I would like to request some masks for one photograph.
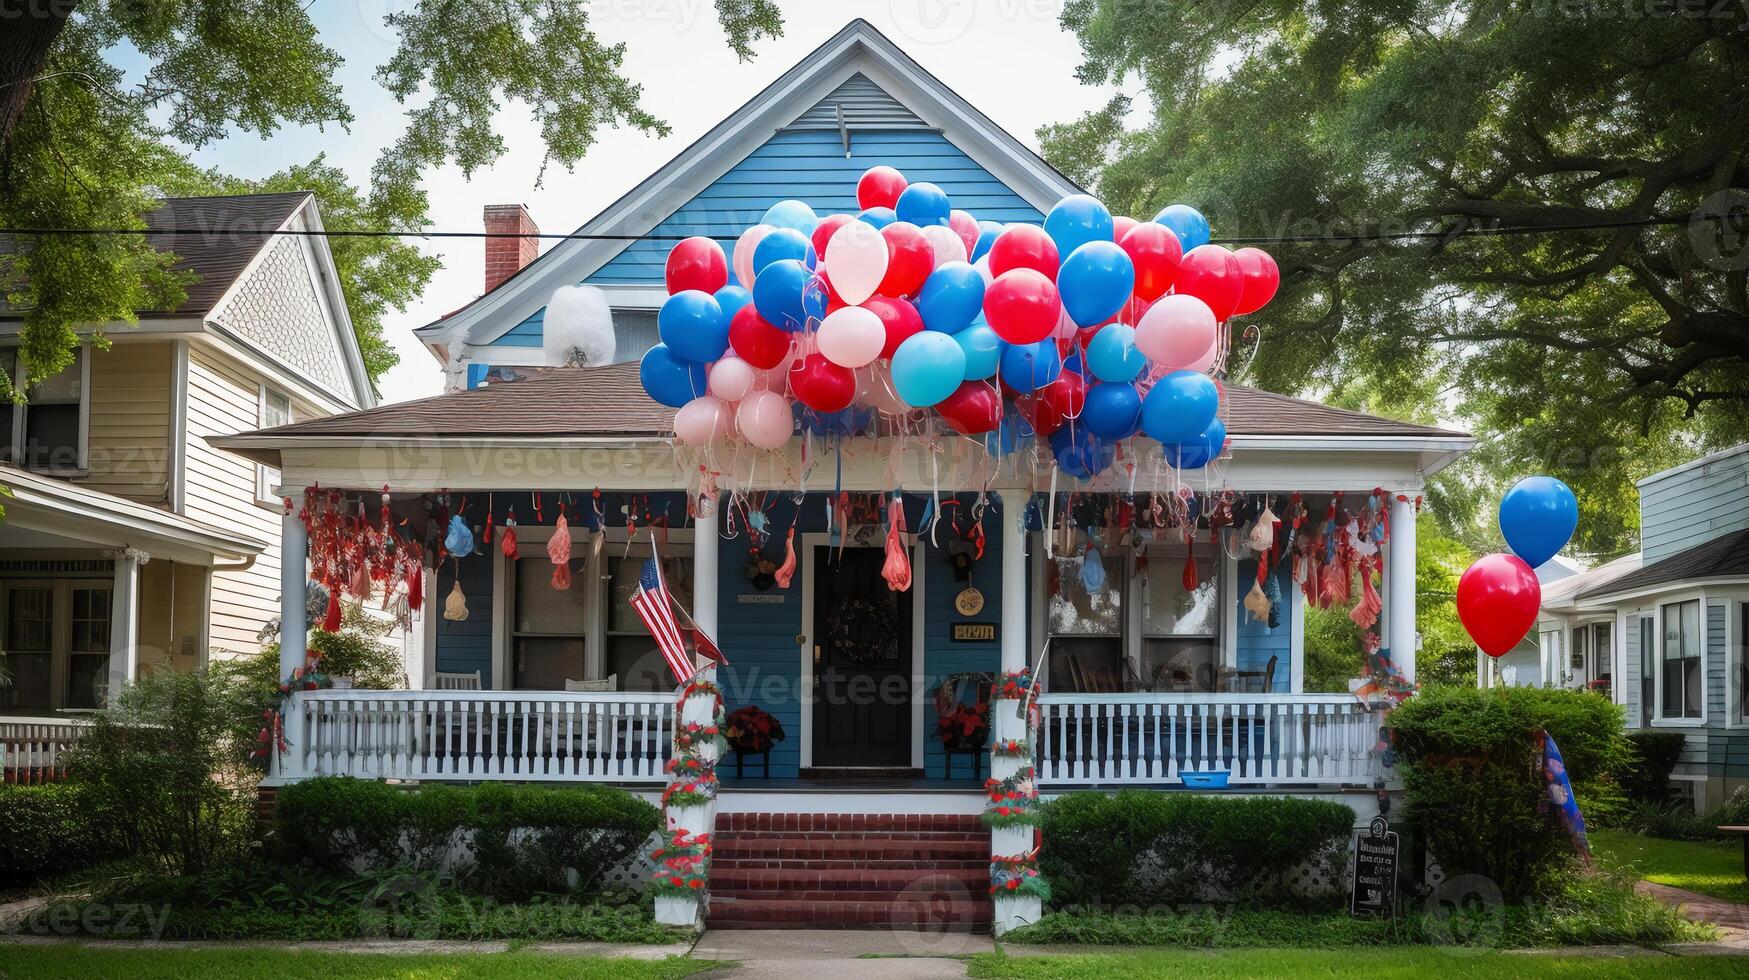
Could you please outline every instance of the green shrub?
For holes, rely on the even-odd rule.
[[[1686,742],[1686,736],[1679,732],[1666,732],[1641,729],[1627,732],[1626,736],[1633,749],[1634,757],[1618,774],[1618,778],[1628,799],[1635,803],[1665,804],[1670,796],[1670,776],[1678,762]]]
[[[1548,801],[1534,733],[1542,729],[1556,740],[1582,808],[1588,798],[1609,799],[1615,791],[1611,775],[1625,766],[1633,751],[1622,731],[1622,709],[1597,693],[1535,688],[1435,688],[1407,701],[1389,716],[1409,818],[1420,828],[1432,856],[1447,875],[1478,874],[1490,878],[1510,900],[1545,894],[1576,856],[1571,840]]]
[[[473,787],[431,786],[414,790],[348,777],[327,777],[294,784],[281,789],[275,807],[275,845],[281,861],[305,862],[329,872],[409,867],[431,871],[441,870],[452,845],[471,851],[471,864],[459,870],[459,882],[470,890],[508,901],[536,895],[596,891],[605,872],[631,855],[661,824],[657,808],[622,790],[606,787],[553,787],[493,783]]]
[[[1337,880],[1356,817],[1352,809],[1333,802],[1301,798],[1196,796],[1186,793],[1128,790],[1110,796],[1095,792],[1070,793],[1042,806],[1044,848],[1040,851],[1041,870],[1052,885],[1055,908],[1193,903],[1205,899],[1210,886],[1228,895],[1266,903],[1284,903],[1297,898],[1293,878],[1307,862],[1326,864],[1327,880]]]
[[[26,882],[85,867],[122,855],[125,849],[111,813],[86,786],[64,783],[26,786],[0,784],[0,850],[0,882]]]

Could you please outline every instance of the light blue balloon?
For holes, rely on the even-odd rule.
[[[977,221],[979,235],[969,260],[975,263],[987,253],[997,237],[1001,234],[1005,227],[1002,223],[985,220]]]
[[[1114,441],[1129,438],[1139,430],[1142,406],[1141,396],[1133,384],[1122,382],[1102,382],[1092,386],[1087,390],[1080,418],[1081,424],[1101,439]]]
[[[980,273],[970,264],[962,262],[948,262],[935,269],[926,280],[920,291],[915,304],[927,330],[956,333],[966,328],[982,312],[985,284]]]
[[[813,208],[801,201],[790,199],[773,204],[765,213],[759,222],[778,228],[787,228],[800,232],[804,235],[810,235],[820,220]]]
[[[1197,210],[1187,205],[1179,204],[1171,204],[1161,210],[1153,220],[1172,230],[1178,238],[1184,252],[1209,242],[1211,237],[1210,222]]]
[[[756,275],[752,292],[754,305],[764,319],[781,329],[794,332],[804,329],[810,316],[809,306],[804,301],[804,292],[815,277],[799,260],[786,259],[774,262]]]
[[[1102,382],[1133,382],[1147,365],[1147,358],[1136,345],[1134,327],[1114,322],[1099,329],[1087,345],[1085,356],[1087,367]]]
[[[1142,426],[1144,431],[1165,446],[1172,446],[1189,441],[1202,434],[1216,418],[1219,401],[1218,389],[1208,375],[1179,369],[1168,374],[1154,385],[1143,401]]]
[[[720,358],[728,346],[728,320],[714,295],[697,290],[686,290],[667,297],[658,313],[658,331],[662,342],[675,357],[702,364]]]
[[[1114,234],[1114,219],[1106,207],[1090,195],[1078,194],[1063,198],[1048,213],[1044,222],[1044,230],[1056,245],[1060,255],[1068,255],[1084,244],[1097,241],[1112,242]]]
[[[896,393],[906,404],[921,408],[935,405],[953,393],[965,379],[965,355],[957,342],[947,334],[925,330],[908,338],[900,344],[892,359],[891,372]]]
[[[789,259],[801,261],[811,269],[815,263],[814,251],[809,236],[791,228],[777,228],[765,235],[755,247],[752,260],[752,267],[756,279],[759,272],[774,262]]]
[[[992,329],[986,325],[976,323],[952,335],[966,356],[966,367],[965,380],[984,380],[995,376],[998,371],[1005,345]]]
[[[1519,481],[1504,495],[1499,508],[1499,524],[1508,545],[1515,554],[1533,569],[1547,562],[1566,546],[1577,526],[1578,510],[1575,494],[1563,481],[1549,476],[1532,476]]]
[[[895,210],[898,220],[906,221],[921,227],[933,225],[948,225],[951,213],[951,205],[947,194],[938,186],[929,182],[917,182],[908,185],[897,200]]]
[[[1117,314],[1129,300],[1134,289],[1135,275],[1133,262],[1123,249],[1111,241],[1091,241],[1077,247],[1063,260],[1057,275],[1057,284],[1061,300],[1070,317],[1079,327],[1090,327],[1105,322]]]
[[[657,344],[644,354],[639,367],[640,380],[645,390],[653,400],[668,407],[679,408],[706,392],[706,369],[703,363],[691,362],[674,356],[664,344]]]
[[[1226,430],[1223,422],[1217,418],[1202,434],[1190,441],[1173,447],[1166,447],[1165,458],[1181,469],[1200,469],[1219,456],[1223,450],[1226,439]]]
[[[716,291],[713,295],[722,310],[725,321],[730,321],[739,310],[752,302],[752,294],[746,289],[736,284],[729,284]]]
[[[1019,394],[1027,394],[1055,380],[1062,372],[1062,361],[1055,341],[1048,339],[1031,344],[1017,344],[1008,346],[1002,353],[1001,372],[1003,382]]]
[[[878,229],[884,228],[898,220],[896,214],[892,208],[878,206],[863,210],[858,216],[860,220]]]

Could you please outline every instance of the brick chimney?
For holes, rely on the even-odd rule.
[[[518,238],[485,238],[485,253],[484,291],[489,293],[532,261],[538,254],[539,240],[532,237]],[[519,204],[486,205],[483,212],[484,230],[489,234],[512,234],[533,235],[539,232],[525,206]]]

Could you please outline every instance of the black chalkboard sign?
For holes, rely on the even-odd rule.
[[[1399,835],[1390,829],[1387,819],[1381,815],[1373,819],[1368,830],[1357,834],[1351,891],[1351,915],[1358,917],[1381,916],[1395,918],[1397,871],[1400,852]]]

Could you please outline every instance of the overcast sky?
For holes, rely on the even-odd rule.
[[[672,126],[672,135],[659,139],[628,131],[603,131],[597,144],[572,173],[550,166],[541,187],[535,186],[543,151],[537,128],[521,105],[507,105],[499,115],[509,150],[494,166],[467,179],[452,167],[426,175],[435,229],[478,230],[483,205],[525,203],[543,231],[571,231],[630,189],[857,16],[872,22],[920,63],[1022,141],[1036,148],[1035,129],[1042,124],[1066,120],[1102,103],[1107,93],[1077,84],[1078,46],[1056,23],[1061,0],[816,0],[784,3],[785,35],[759,44],[755,61],[740,64],[725,43],[711,0],[577,0],[590,3],[593,29],[605,40],[626,42],[625,71],[644,88],[644,107]],[[402,129],[401,108],[371,80],[374,69],[392,54],[395,40],[382,17],[412,0],[318,0],[312,10],[325,41],[347,60],[340,79],[357,119],[351,131],[291,128],[265,140],[242,135],[194,152],[196,163],[247,176],[262,176],[322,151],[363,185],[378,154]],[[467,303],[481,291],[484,244],[478,239],[423,244],[445,267],[407,312],[389,315],[386,328],[403,361],[380,382],[384,399],[394,401],[436,393],[442,387],[438,364],[413,337],[411,330]]]

